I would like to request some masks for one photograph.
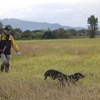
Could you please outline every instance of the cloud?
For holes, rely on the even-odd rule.
[[[74,9],[64,9],[62,10],[57,10],[55,11],[62,12],[74,11]]]
[[[30,9],[26,9],[26,12],[31,12],[33,10],[29,8]]]
[[[56,3],[65,4],[70,4],[68,3],[72,4],[83,3],[100,3],[100,0],[2,0],[2,5],[1,3],[0,8],[3,7],[1,8],[5,7],[8,8],[8,7],[12,8],[16,8],[28,6],[32,5],[43,4],[47,4],[54,3],[52,4]]]
[[[80,14],[74,14],[76,15],[72,15],[78,17],[83,16]]]
[[[58,23],[62,25],[77,26],[77,23],[83,23],[81,26],[86,26],[87,20],[88,17],[93,14],[100,19],[100,15],[99,11],[100,7],[100,0],[68,0],[25,0],[27,1],[23,0],[3,0],[2,3],[2,5],[0,5],[0,19],[9,18],[15,18],[24,20],[40,22]],[[78,25],[79,27],[80,25],[78,24]]]
[[[22,8],[18,11],[23,12],[25,10]]]

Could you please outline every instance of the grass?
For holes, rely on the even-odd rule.
[[[90,39],[87,38],[83,39],[70,39],[40,40],[31,40],[27,41],[27,40],[20,41],[16,41],[19,47],[22,54],[21,56],[17,56],[16,52],[12,49],[12,52],[11,65],[9,73],[0,73],[0,100],[100,100],[100,38]],[[44,81],[43,78],[44,73],[49,69],[53,69],[58,70],[68,75],[73,74],[77,72],[79,72],[86,76],[85,78],[78,81],[76,85],[67,86],[67,84],[65,87],[61,86],[59,82],[56,79],[55,81],[49,78],[48,79]]]

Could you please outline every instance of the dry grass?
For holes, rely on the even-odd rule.
[[[16,55],[15,51],[12,48],[12,52],[11,67],[10,72],[8,73],[2,72],[4,73],[0,73],[0,100],[100,100],[100,49],[100,43],[99,38],[94,38],[96,39],[75,39],[47,40],[43,40],[23,41],[17,41],[18,44],[20,48],[22,54],[20,57]],[[85,78],[78,81],[77,85],[69,85],[71,86],[66,85],[65,87],[61,86],[59,82],[56,80],[52,80],[49,78],[45,81],[43,80],[43,76],[46,70],[48,70],[49,69],[55,69],[67,74],[72,74],[76,72],[79,72],[86,76]]]

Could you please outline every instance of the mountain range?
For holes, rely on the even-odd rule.
[[[49,27],[50,30],[54,30],[60,28],[69,29],[73,29],[77,30],[86,29],[83,27],[75,27],[67,26],[63,26],[57,23],[51,24],[52,23],[42,22],[38,22],[26,21],[13,18],[10,19],[6,18],[7,19],[3,19],[1,20],[0,18],[0,22],[5,26],[6,25],[11,25],[13,29],[18,28],[19,28],[23,31],[28,30],[34,31],[32,30],[41,30],[42,29],[47,30]]]

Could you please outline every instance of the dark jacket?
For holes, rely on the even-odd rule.
[[[19,49],[13,37],[14,36],[8,35],[3,34],[3,35],[0,36],[0,49],[2,49],[3,50],[6,45],[6,48],[3,53],[7,55],[10,55],[11,53],[11,46],[13,46],[13,48],[14,48],[16,52],[20,50]]]

